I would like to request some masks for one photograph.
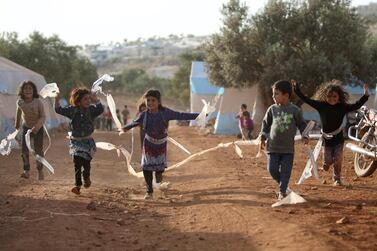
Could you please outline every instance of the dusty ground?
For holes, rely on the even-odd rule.
[[[377,177],[360,178],[356,179],[352,169],[352,154],[346,150],[343,172],[344,182],[352,186],[334,187],[330,183],[331,173],[321,171],[322,181],[310,180],[299,186],[294,184],[301,173],[307,157],[303,153],[301,143],[296,146],[296,157],[290,187],[307,199],[308,203],[271,209],[271,205],[275,202],[274,191],[277,185],[270,179],[266,169],[266,159],[255,159],[256,147],[243,147],[245,159],[240,160],[232,148],[218,150],[198,158],[177,169],[165,173],[165,180],[171,182],[172,186],[166,193],[164,198],[147,201],[142,200],[144,193],[143,181],[127,174],[123,159],[117,157],[116,153],[99,150],[92,163],[92,188],[82,190],[80,197],[70,193],[74,177],[72,161],[68,155],[67,142],[63,133],[53,135],[53,145],[46,158],[55,166],[56,175],[47,175],[45,181],[37,182],[35,167],[32,167],[32,176],[30,180],[19,179],[22,164],[19,150],[13,151],[9,157],[0,157],[0,250],[189,250],[377,250]],[[229,137],[201,136],[194,128],[180,127],[171,127],[170,135],[195,152],[215,146],[220,142],[227,142],[235,139]],[[129,134],[119,137],[116,133],[98,132],[94,134],[97,141],[106,141],[130,146]],[[187,156],[174,146],[169,146],[169,160],[172,165]],[[350,223],[336,224],[337,220],[346,216]],[[86,209],[89,203],[94,204],[95,210]],[[136,154],[134,161],[138,162],[140,154]],[[157,197],[163,196],[156,192]]]

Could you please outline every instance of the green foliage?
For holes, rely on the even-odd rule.
[[[371,66],[375,68],[375,54],[370,55],[370,50],[376,48],[374,41],[367,42],[367,26],[350,5],[350,0],[285,1],[281,0],[270,0],[262,12],[247,18],[246,7],[237,0],[232,0],[223,7],[224,23],[220,33],[213,35],[206,47],[206,60],[209,65],[211,81],[217,85],[237,87],[248,86],[258,83],[268,93],[272,84],[279,79],[295,79],[305,82],[304,92],[310,95],[314,93],[316,86],[321,83],[335,78],[346,81],[348,77],[356,75],[364,80],[370,81],[375,79],[376,73],[369,70]]]
[[[32,32],[26,40],[22,41],[18,39],[17,33],[3,33],[0,37],[0,55],[43,75],[47,82],[55,82],[59,85],[62,96],[67,97],[70,91],[73,87],[85,85],[89,87],[97,79],[96,67],[91,64],[88,59],[78,55],[77,51],[77,47],[69,46],[57,36],[45,37],[40,32]]]

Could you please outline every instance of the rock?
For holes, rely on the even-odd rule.
[[[356,205],[355,208],[357,210],[362,210],[363,209],[363,205],[364,204],[360,203]]]
[[[322,184],[327,184],[327,182],[328,181],[324,180],[323,179]]]
[[[324,206],[325,208],[329,208],[332,204],[333,203],[329,203]]]
[[[295,210],[290,210],[289,209],[288,214],[295,214],[296,213]]]
[[[314,186],[310,188],[312,189],[310,190],[318,190],[318,187]]]
[[[350,222],[348,218],[347,217],[343,217],[337,221],[335,222],[338,224],[346,224]]]
[[[89,210],[94,211],[96,210],[96,203],[93,201],[91,201],[87,206],[86,208]]]
[[[353,181],[358,181],[359,179],[360,178],[357,177],[353,178]]]
[[[121,218],[117,219],[117,223],[120,227],[121,226],[125,225],[125,221]]]
[[[97,233],[99,235],[103,235],[104,233],[102,231],[98,230]]]
[[[197,239],[201,240],[205,240],[205,238],[204,237],[200,237]]]

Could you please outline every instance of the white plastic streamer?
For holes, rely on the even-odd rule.
[[[172,138],[168,136],[168,141],[172,143],[181,149],[189,155],[191,155],[191,152],[181,144]]]
[[[201,129],[204,129],[207,121],[207,115],[215,111],[216,109],[216,105],[221,95],[222,94],[217,94],[213,99],[213,100],[207,103],[203,98],[202,100],[203,106],[202,110],[199,114],[197,118],[195,120]]]
[[[286,204],[295,204],[308,202],[305,199],[296,193],[292,191],[286,196],[286,197],[279,201],[273,204],[272,207],[277,207]]]
[[[234,144],[235,151],[238,156],[242,159],[243,157],[243,153],[240,147],[236,144]]]
[[[92,87],[91,92],[96,93],[98,92],[101,93],[105,95],[102,91],[102,86],[100,85],[104,82],[102,81],[110,82],[114,80],[114,77],[113,77],[108,74],[105,74],[102,76],[93,83]]]
[[[44,156],[46,156],[48,150],[50,149],[51,145],[51,138],[47,129],[44,124],[43,127],[45,131],[49,141],[49,144],[44,152]]]
[[[10,134],[5,138],[1,141],[0,146],[0,153],[3,155],[9,155],[11,151],[11,149],[15,147],[17,144],[17,142],[15,140],[16,135],[18,134],[18,130],[15,130],[14,132]]]
[[[43,98],[50,97],[56,97],[59,92],[59,89],[56,83],[49,83],[51,84],[46,84],[41,90],[39,93]]]
[[[29,150],[32,154],[36,160],[43,164],[51,173],[54,173],[54,168],[48,163],[46,159],[35,153],[35,152],[31,146],[30,139],[30,134],[32,131],[30,128],[25,135],[25,141],[27,146]]]
[[[116,107],[115,102],[111,94],[107,94],[106,96],[107,102],[109,108],[114,121],[117,128],[119,132],[119,135],[123,134],[125,132],[123,132],[121,123],[118,118],[116,114]]]

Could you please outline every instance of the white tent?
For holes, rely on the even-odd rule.
[[[0,139],[5,138],[10,133],[14,131],[14,125],[16,110],[16,104],[18,88],[21,82],[25,80],[30,80],[36,84],[38,91],[46,84],[46,82],[43,76],[9,60],[3,57],[0,57]],[[45,124],[48,128],[52,128],[58,126],[60,122],[65,120],[61,116],[56,114],[52,106],[52,100],[48,99],[40,99],[43,101],[46,115],[46,120]]]
[[[250,88],[243,88],[239,89],[231,88],[224,88],[215,86],[209,81],[204,62],[196,61],[192,63],[191,75],[190,78],[191,112],[200,112],[203,106],[201,99],[205,99],[207,102],[212,100],[217,94],[221,94],[220,102],[217,105],[216,121],[214,131],[215,134],[222,135],[232,135],[240,133],[236,116],[240,109],[241,104],[246,104],[251,114],[255,124],[255,128],[259,128],[265,112],[265,108],[260,97],[260,92],[258,86],[254,86]]]

